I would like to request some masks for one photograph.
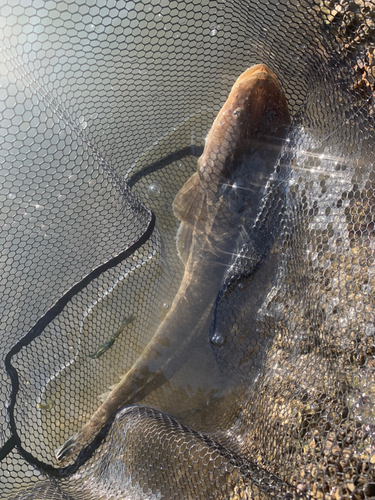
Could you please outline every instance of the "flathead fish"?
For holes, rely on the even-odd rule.
[[[273,170],[287,132],[290,120],[286,99],[274,73],[265,64],[258,64],[245,71],[234,84],[228,98],[215,120],[207,137],[203,153],[199,159],[197,170],[179,191],[173,203],[174,212],[180,223],[177,238],[177,250],[186,267],[182,281],[168,314],[137,361],[81,430],[56,451],[58,461],[67,461],[84,446],[91,442],[105,424],[122,407],[140,400],[172,377],[181,366],[189,351],[197,352],[208,343],[209,328],[214,302],[226,271],[233,261],[233,254],[237,252],[239,228],[247,226],[253,222],[268,179]]]

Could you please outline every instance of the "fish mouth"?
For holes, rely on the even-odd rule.
[[[257,73],[266,73],[269,75],[278,83],[277,77],[274,73],[269,67],[262,63],[255,65],[248,69],[240,75],[240,76],[236,81],[234,85],[235,86],[236,86],[244,80]]]

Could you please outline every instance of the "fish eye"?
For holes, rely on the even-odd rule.
[[[242,110],[242,108],[236,108],[233,113],[234,116],[239,116],[241,114]]]

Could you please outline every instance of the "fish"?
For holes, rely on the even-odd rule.
[[[285,94],[274,73],[264,64],[257,64],[241,74],[234,84],[226,101],[216,117],[206,139],[203,152],[198,161],[197,170],[184,184],[173,201],[174,214],[180,222],[176,240],[177,251],[185,267],[182,281],[168,313],[138,359],[78,433],[67,440],[55,453],[57,460],[62,463],[70,460],[89,445],[120,408],[137,402],[172,378],[192,352],[200,359],[195,368],[204,384],[211,374],[205,369],[205,357],[211,356],[207,347],[214,304],[226,271],[233,262],[238,251],[239,228],[252,226],[268,180],[275,167],[290,125],[290,117]]]
[[[96,359],[103,355],[113,344],[117,338],[123,331],[125,327],[126,326],[134,321],[135,317],[135,315],[130,315],[123,320],[120,326],[110,338],[100,347],[92,354],[89,356],[93,359]]]

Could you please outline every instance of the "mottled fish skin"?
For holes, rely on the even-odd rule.
[[[204,151],[198,162],[197,172],[185,183],[174,200],[173,207],[175,214],[181,222],[177,237],[177,249],[185,265],[185,272],[180,286],[169,312],[140,357],[82,429],[55,452],[57,459],[63,462],[68,460],[90,442],[111,417],[123,406],[140,400],[172,377],[184,361],[188,352],[205,352],[214,302],[226,271],[233,261],[233,253],[238,251],[239,225],[245,226],[253,221],[267,181],[273,170],[287,132],[290,120],[286,99],[274,73],[263,63],[246,70],[234,84],[227,100],[215,120],[207,137]],[[202,372],[202,381],[206,375]]]

